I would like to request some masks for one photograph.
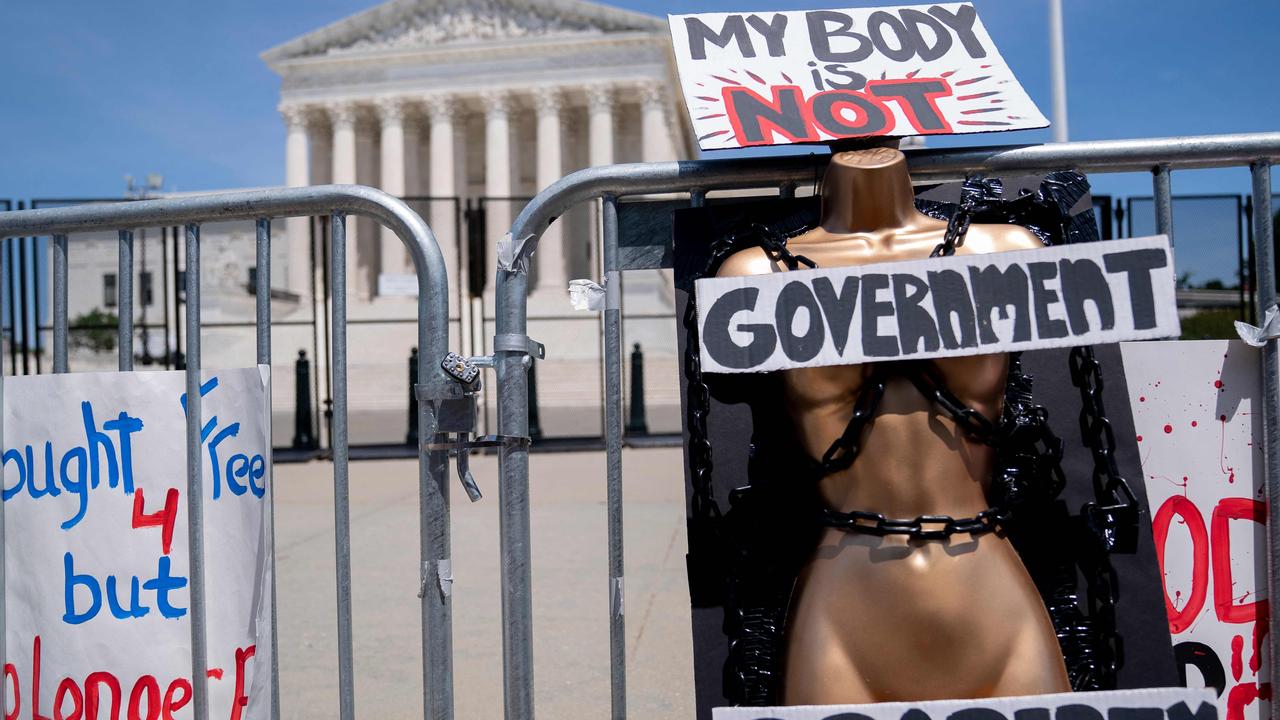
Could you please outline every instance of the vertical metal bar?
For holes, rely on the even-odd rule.
[[[1153,169],[1153,180],[1156,230],[1157,234],[1167,235],[1172,246],[1174,242],[1173,213],[1172,205],[1170,168],[1164,164]]]
[[[530,528],[528,494],[528,445],[521,443],[507,443],[499,448],[500,495],[499,499],[504,663],[504,717],[508,720],[532,720],[534,713],[534,681],[532,623],[532,596],[530,562]],[[495,349],[498,397],[498,432],[509,437],[528,437],[528,353]],[[527,336],[527,300],[528,278],[526,274],[499,270],[497,274],[495,321],[497,334]]]
[[[43,374],[43,343],[41,330],[40,313],[43,275],[40,271],[39,263],[40,253],[40,237],[30,237],[31,253],[30,270],[33,282],[33,292],[30,300],[33,306],[31,311],[32,319],[32,334],[34,364],[36,374]]]
[[[173,267],[172,267],[174,282],[173,309],[173,326],[175,335],[174,354],[178,357],[183,357],[182,329],[183,325],[181,305],[181,298],[185,291],[185,287],[179,284],[179,275],[181,267],[181,259],[178,226],[171,229],[174,242]],[[176,364],[175,369],[180,369],[186,365]]]
[[[2,262],[6,263],[4,274],[7,283],[8,295],[8,307],[10,327],[10,351],[11,375],[18,375],[18,340],[19,322],[17,313],[18,303],[16,302],[18,279],[14,273],[15,265],[15,247],[19,239],[5,239],[3,243],[5,253]]]
[[[31,373],[30,360],[30,337],[27,308],[29,301],[27,273],[27,237],[14,238],[18,248],[18,262],[16,273],[19,284],[19,291],[18,302],[12,311],[15,318],[15,325],[21,330],[22,344],[22,357],[23,375]],[[19,211],[24,208],[24,203],[19,200],[18,207]]]
[[[779,189],[779,195],[781,198],[790,199],[795,197],[796,189],[796,184],[793,182],[789,182],[781,185]]]
[[[171,321],[169,307],[169,293],[170,289],[169,274],[169,260],[168,229],[162,227],[161,245],[162,251],[161,277],[162,281],[162,300],[164,333],[165,365],[166,369],[172,369],[173,351],[171,343]]]
[[[1249,286],[1249,281],[1247,277],[1247,262],[1246,258],[1249,250],[1244,241],[1243,220],[1243,207],[1239,196],[1234,196],[1236,207],[1236,244],[1238,255],[1237,279],[1239,291],[1238,298],[1239,303],[1240,321],[1249,322],[1249,304],[1246,290]]]
[[[117,233],[119,238],[118,255],[117,308],[118,312],[118,366],[120,371],[133,371],[133,337],[134,333],[133,314],[133,251],[134,239],[133,232],[129,230],[121,230]]]
[[[331,371],[333,378],[333,410],[331,447],[333,451],[336,561],[339,691],[339,717],[343,720],[353,720],[355,716],[352,647],[352,628],[348,467],[349,459],[347,401],[347,299],[345,213],[336,212],[331,215],[331,251],[330,272],[332,279],[332,324]]]
[[[1277,278],[1271,190],[1271,165],[1266,160],[1252,163],[1253,235],[1258,281],[1257,298],[1257,318],[1264,319],[1266,310],[1277,304]],[[1280,502],[1280,346],[1275,339],[1267,341],[1262,351],[1262,407],[1264,438],[1265,476],[1269,508],[1276,508]],[[1269,523],[1268,561],[1270,589],[1273,597],[1280,585],[1280,523]],[[1280,657],[1280,639],[1272,632],[1270,648],[1272,658]],[[1280,680],[1280,664],[1273,661],[1270,668],[1272,684]]]
[[[256,220],[256,342],[257,346],[256,361],[259,365],[271,366],[271,308],[270,301],[271,273],[270,260],[271,220],[264,218]],[[274,484],[274,475],[268,489],[270,506],[271,566],[271,635],[270,639],[272,700],[271,713],[272,720],[280,720],[280,710],[277,595],[276,549]],[[271,442],[273,413],[268,405],[267,420],[267,439]],[[270,384],[274,382],[272,376],[268,375],[268,403],[272,395]]]
[[[187,495],[192,658],[193,713],[195,720],[208,720],[207,633],[205,584],[203,490],[201,443],[202,418],[200,388],[201,345],[200,330],[200,227],[196,223],[185,226],[187,319],[188,350],[186,360]]]
[[[690,206],[696,208],[705,206],[706,192],[701,189],[692,189],[690,192]]]
[[[441,442],[448,440],[447,435],[437,432],[436,402],[420,399],[417,404],[418,417],[420,526],[420,556],[423,564],[421,617],[422,625],[424,707],[426,720],[451,720],[454,716],[453,687],[451,589],[452,580],[448,451],[425,451],[421,449],[430,441]],[[447,344],[449,325],[447,311],[444,320],[443,337],[433,342],[431,333],[439,333],[439,329],[428,326],[431,319],[427,313],[432,304],[426,294],[448,293],[446,289],[420,286],[419,335],[418,372],[419,386],[424,385],[439,373],[437,353],[441,340]]]
[[[618,216],[617,197],[607,194],[603,199],[603,255],[605,274],[606,304],[604,314],[605,376],[605,427],[606,435],[608,546],[610,615],[610,638],[611,718],[619,720],[626,717],[626,669],[625,646],[623,522],[622,463],[622,358],[621,335],[621,273],[618,267]]]
[[[66,234],[55,234],[53,238],[53,330],[54,334],[53,345],[54,352],[53,361],[53,373],[65,373],[69,371],[67,353],[68,345],[68,239]],[[39,301],[37,292],[37,338],[39,335],[38,324],[38,313]]]

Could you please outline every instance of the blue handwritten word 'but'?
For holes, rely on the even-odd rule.
[[[155,607],[163,617],[172,619],[184,616],[187,609],[174,607],[170,602],[169,593],[187,586],[188,580],[184,577],[171,575],[171,565],[169,556],[158,557],[156,577],[142,581],[135,575],[129,579],[129,598],[123,604],[119,596],[118,578],[109,574],[101,585],[94,575],[75,573],[73,553],[67,552],[64,556],[64,622],[74,625],[85,623],[97,616],[102,609],[104,594],[111,613],[116,619],[123,620],[143,617],[149,613],[150,607],[143,604],[140,589],[154,592]],[[77,587],[86,589],[89,594],[88,608],[78,612],[76,600]]]
[[[143,429],[143,421],[122,411],[116,418],[104,422],[98,429],[91,402],[81,402],[81,415],[86,442],[62,453],[56,462],[52,440],[43,443],[44,479],[41,488],[35,457],[35,448],[31,445],[5,450],[1,467],[12,463],[16,466],[18,478],[14,485],[3,489],[2,498],[7,502],[25,489],[33,501],[45,497],[57,497],[64,492],[76,495],[79,501],[76,513],[60,525],[64,529],[70,529],[78,524],[88,511],[89,490],[98,488],[105,474],[109,488],[121,487],[126,496],[134,492],[133,458],[131,436]],[[109,432],[116,432],[115,443],[111,436]]]

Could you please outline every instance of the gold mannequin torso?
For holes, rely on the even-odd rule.
[[[789,611],[782,696],[786,704],[831,704],[1004,696],[1070,691],[1063,660],[1043,602],[1010,542],[1001,535],[955,536],[949,541],[914,541],[901,536],[878,537],[825,528],[818,546],[799,576]],[[896,519],[938,514],[969,518],[990,506],[985,497],[993,468],[993,449],[972,441],[905,379],[890,377],[882,403],[862,440],[863,450],[850,468],[821,479],[818,490],[825,505],[838,511],[870,510]],[[926,258],[943,239],[947,224],[917,212],[903,155],[895,149],[881,148],[834,155],[824,182],[822,225],[787,242],[788,249],[824,268]],[[793,369],[782,372],[787,404],[800,441],[810,457],[819,458],[844,430],[870,365]],[[1008,366],[1005,354],[937,360],[933,363],[954,395],[992,420],[1000,416]],[[956,253],[975,254],[1043,247],[1031,232],[1013,225],[972,225]],[[729,256],[718,275],[747,275],[786,271],[756,247]]]

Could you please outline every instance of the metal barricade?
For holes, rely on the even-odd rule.
[[[370,217],[393,231],[407,246],[418,277],[417,334],[419,353],[418,415],[420,526],[424,716],[451,719],[453,711],[451,610],[449,594],[424,590],[449,574],[450,542],[447,474],[448,450],[435,448],[440,403],[459,394],[457,383],[443,372],[438,362],[448,353],[448,278],[444,257],[428,225],[402,201],[370,187],[337,185],[224,193],[108,205],[79,206],[0,213],[0,237],[52,235],[53,279],[54,373],[68,372],[68,254],[73,250],[68,235],[93,230],[119,231],[119,370],[132,371],[133,303],[133,229],[183,224],[185,231],[188,353],[186,366],[187,420],[186,429],[194,718],[209,718],[206,649],[206,618],[200,400],[200,224],[213,221],[248,220],[256,221],[256,363],[271,364],[270,254],[271,218],[329,214],[332,227],[332,305],[333,425],[339,696],[339,718],[355,718],[348,478],[346,231],[348,214]],[[273,717],[280,718],[279,671],[275,623],[271,639],[272,653]],[[0,638],[3,634],[3,556],[0,552]],[[274,620],[276,591],[273,572],[271,594]],[[0,540],[3,536],[3,507],[0,503]]]
[[[621,197],[663,193],[688,193],[691,206],[702,206],[708,190],[761,189],[792,196],[798,184],[813,182],[819,170],[810,156],[777,158],[617,165],[580,170],[547,187],[522,210],[498,255],[495,352],[500,438],[528,438],[527,373],[527,292],[529,259],[547,226],[578,202],[598,199],[603,203],[602,234],[606,303],[604,314],[608,542],[612,718],[626,716],[626,671],[623,603],[622,386],[618,204]],[[908,164],[914,181],[960,180],[972,172],[1029,174],[1065,169],[1099,173],[1148,172],[1152,173],[1156,231],[1173,237],[1171,170],[1247,166],[1252,174],[1254,244],[1259,280],[1255,301],[1259,318],[1277,302],[1276,265],[1272,223],[1271,164],[1280,159],[1280,133],[1250,134],[907,151]],[[510,720],[533,718],[534,707],[528,443],[506,442],[500,448],[504,669],[505,715]],[[1280,499],[1280,351],[1273,339],[1263,352],[1263,400],[1267,488],[1272,508]],[[1280,597],[1280,523],[1272,523],[1268,534],[1271,597]],[[1280,688],[1280,663],[1272,663],[1272,685]],[[1271,633],[1272,657],[1280,657],[1280,637]]]

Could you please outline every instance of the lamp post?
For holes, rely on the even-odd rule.
[[[1062,0],[1049,0],[1049,24],[1051,65],[1053,138],[1055,142],[1068,142],[1068,126],[1066,84],[1064,27],[1062,9]]]
[[[141,298],[140,307],[140,323],[142,354],[140,360],[145,367],[153,364],[154,360],[149,351],[149,334],[147,310],[154,291],[147,268],[147,255],[146,228],[139,228],[139,238],[141,243],[139,285]],[[132,175],[126,175],[126,197],[136,200],[142,200],[157,196],[163,187],[163,175],[156,173],[148,173],[145,185],[136,185]]]

